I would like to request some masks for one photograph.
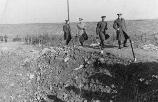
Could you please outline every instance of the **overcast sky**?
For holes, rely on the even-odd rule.
[[[85,19],[85,21],[96,21],[100,20],[100,16],[105,15],[107,16],[107,20],[112,20],[116,18],[116,13],[123,13],[124,18],[127,19],[147,19],[158,18],[158,0],[69,0],[70,4],[70,17],[71,21],[75,21],[78,20],[78,17],[81,17]],[[67,7],[66,0],[0,0],[0,23],[44,23],[63,22],[63,20],[67,18]]]

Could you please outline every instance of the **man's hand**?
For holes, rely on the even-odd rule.
[[[96,36],[96,39],[99,39],[99,36]]]

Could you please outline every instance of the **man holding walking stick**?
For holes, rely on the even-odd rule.
[[[119,49],[121,49],[121,46],[123,42],[123,47],[128,47],[126,44],[128,39],[129,39],[131,47],[134,60],[135,62],[136,60],[136,59],[133,47],[132,42],[130,38],[127,34],[126,24],[125,23],[125,19],[121,17],[123,15],[121,14],[117,14],[118,18],[114,21],[113,27],[116,31],[117,37],[116,39],[118,40]]]
[[[125,21],[125,19],[121,17],[123,15],[121,14],[117,14],[118,18],[114,21],[113,27],[116,31],[117,37],[116,39],[118,40],[119,49],[121,49],[121,46],[123,42],[123,47],[127,47],[126,42],[127,44],[127,39],[129,39],[129,35],[128,37],[127,32]]]

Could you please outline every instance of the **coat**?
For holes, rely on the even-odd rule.
[[[84,32],[84,31],[86,28],[86,24],[82,22],[80,23],[78,23],[77,26],[77,31],[79,32],[77,32],[80,37]]]
[[[71,38],[71,29],[69,24],[64,24],[66,25],[63,25],[64,36],[64,40],[72,39]]]
[[[127,35],[127,31],[125,21],[122,17],[121,19],[116,19],[114,22],[113,27],[116,31],[117,37],[116,39],[120,41],[125,40],[123,39],[127,39],[130,37]]]
[[[108,29],[107,26],[107,22],[106,21],[102,21],[97,23],[96,31],[97,35],[99,35],[101,41],[103,41],[107,39],[105,35],[106,35],[106,30]]]
[[[86,24],[83,22],[81,22],[77,24],[77,35],[79,35],[79,39],[80,43],[82,43],[89,38],[88,37],[88,36],[85,29],[86,29]]]
[[[106,33],[107,28],[108,30],[107,26],[107,22],[105,20],[104,22],[102,21],[97,23],[96,33],[99,34],[101,32]]]

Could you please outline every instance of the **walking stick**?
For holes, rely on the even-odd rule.
[[[136,59],[133,47],[131,39],[129,39],[131,47],[134,60],[132,61],[136,62],[137,59]]]

